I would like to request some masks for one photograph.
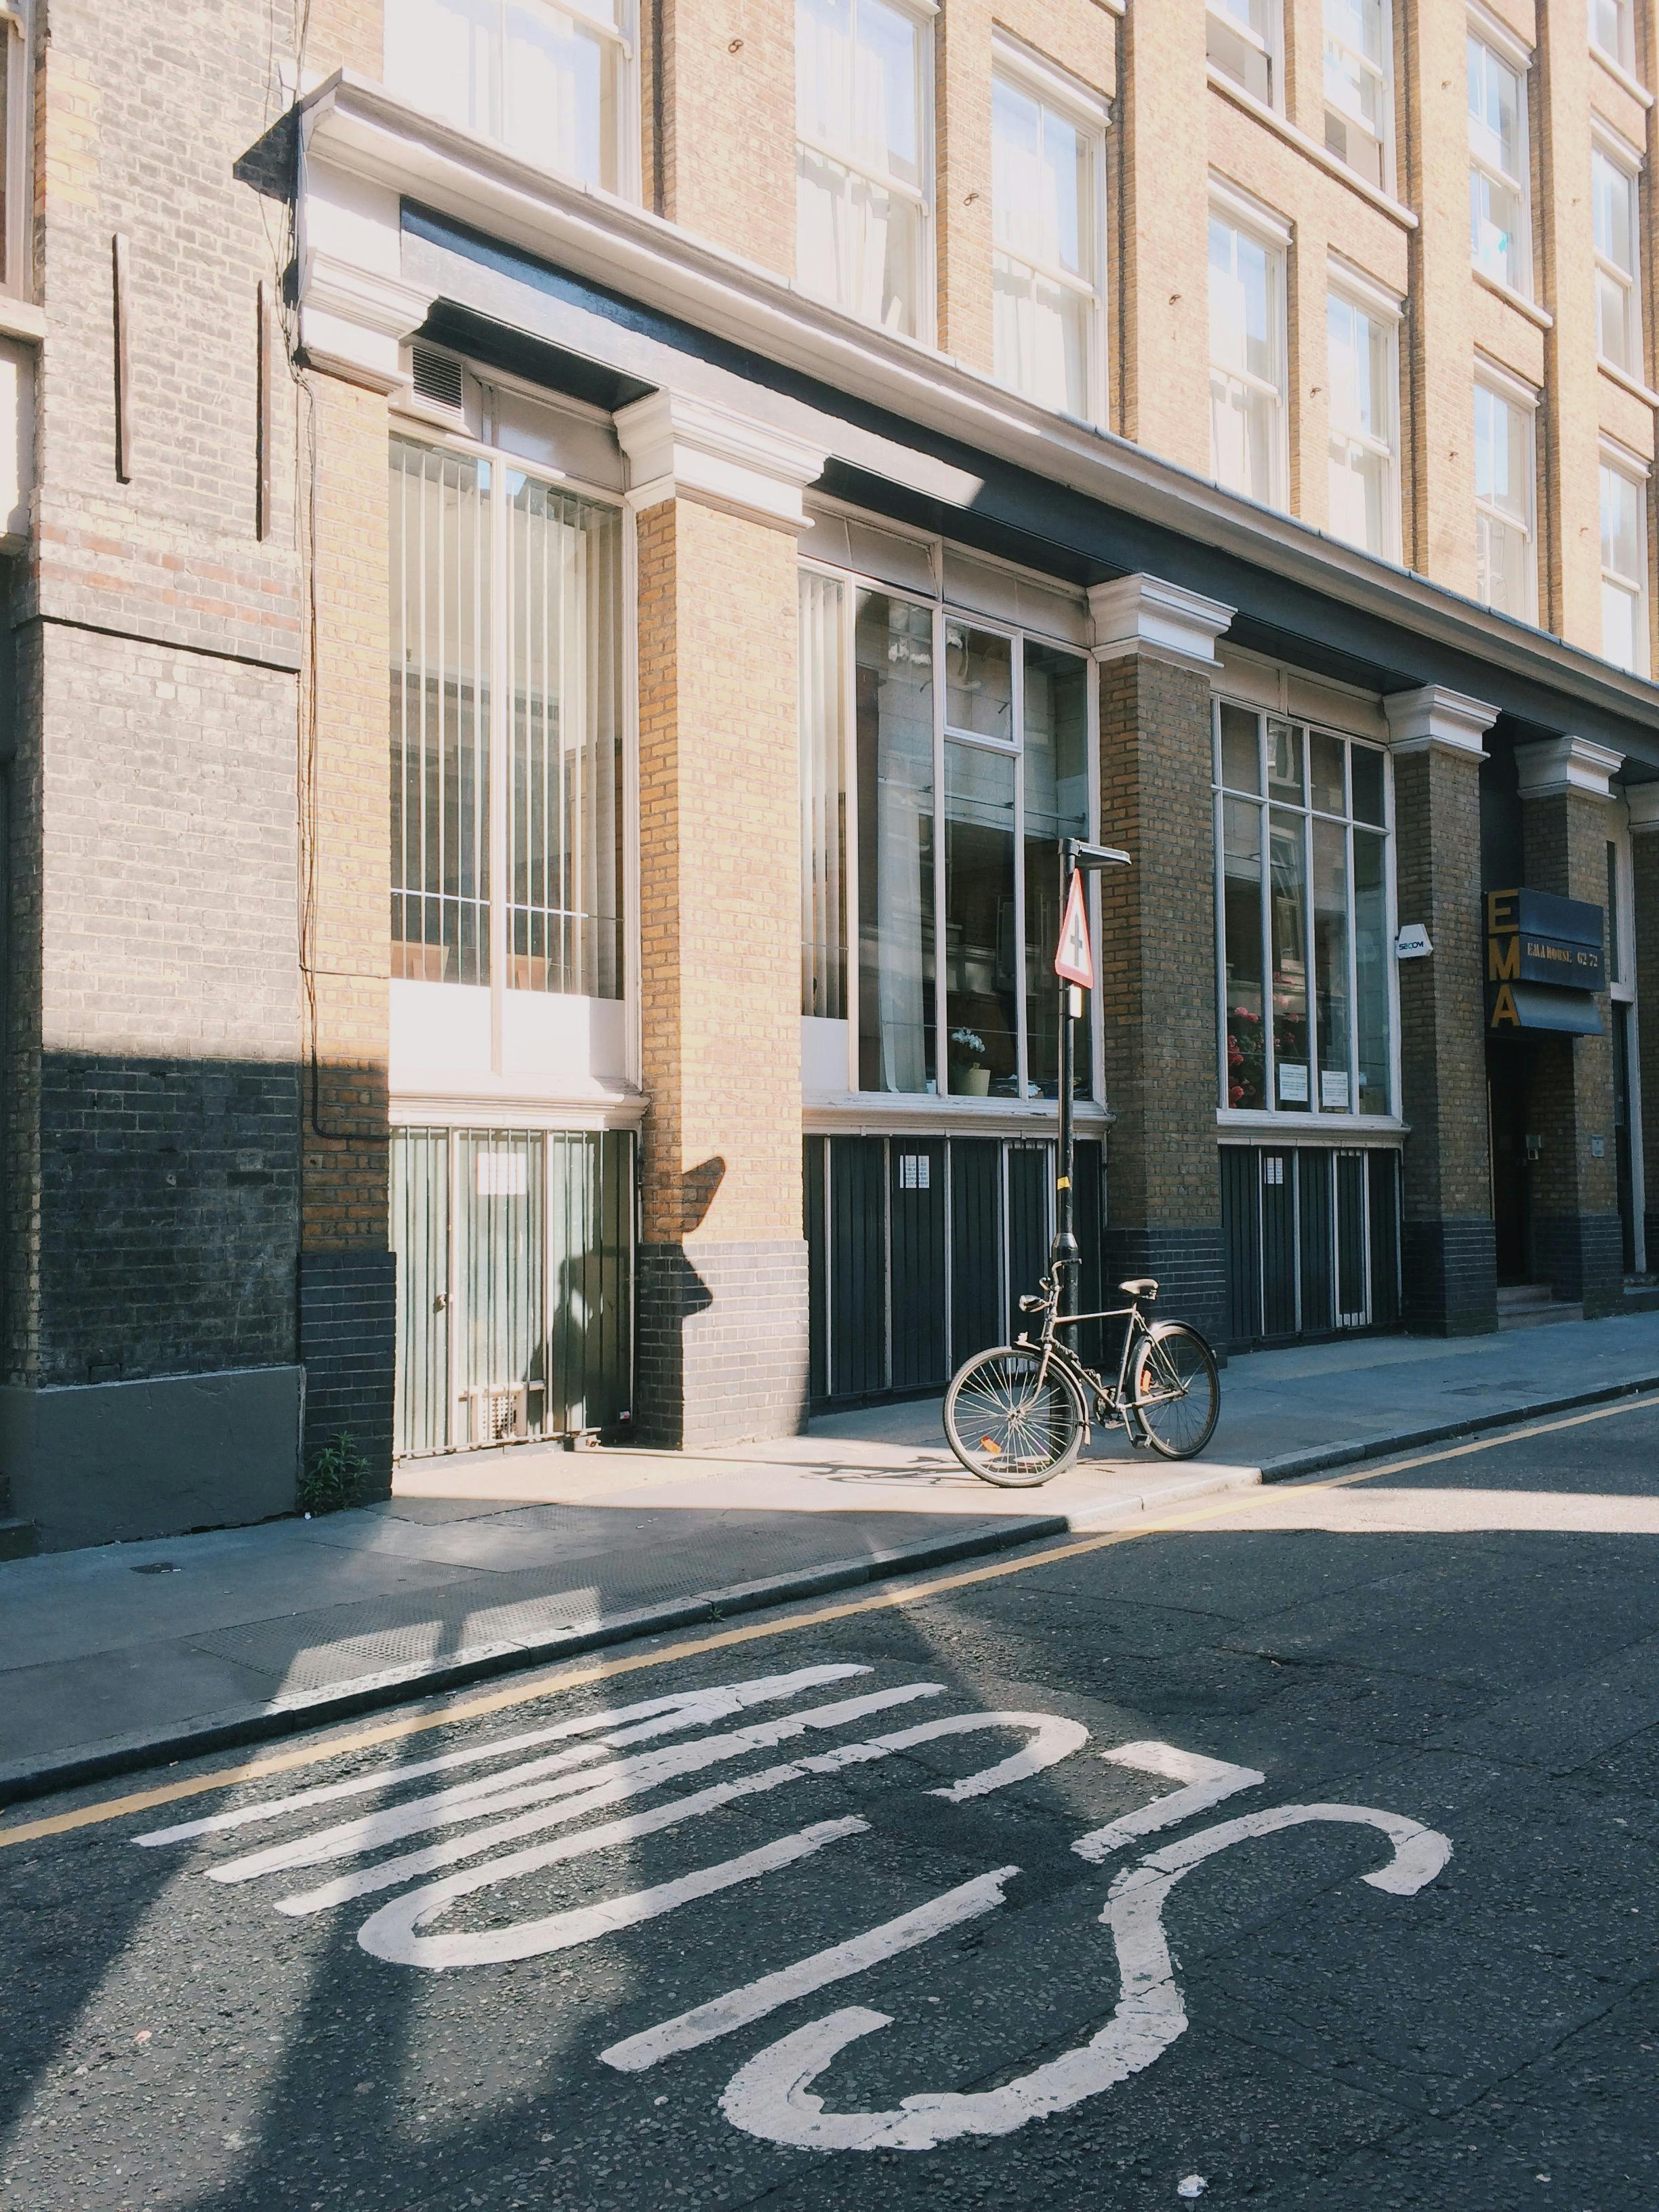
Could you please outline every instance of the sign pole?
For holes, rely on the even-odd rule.
[[[1074,1147],[1074,1055],[1073,1000],[1081,996],[1079,988],[1063,975],[1057,977],[1059,997],[1059,1124],[1056,1173],[1056,1227],[1051,1253],[1058,1297],[1055,1310],[1061,1314],[1077,1310],[1079,1249],[1076,1240],[1073,1181]],[[1069,840],[1060,841],[1061,913],[1066,914],[1073,880],[1079,881]]]
[[[1085,872],[1131,864],[1128,854],[1071,838],[1059,840],[1060,881],[1062,921],[1054,964],[1059,992],[1058,1074],[1059,1078],[1055,1231],[1051,1247],[1051,1269],[1058,1296],[1055,1311],[1063,1314],[1078,1310],[1079,1249],[1076,1237],[1073,1187],[1075,1060],[1074,1023],[1082,1012],[1084,990],[1094,988],[1096,978],[1084,888]]]

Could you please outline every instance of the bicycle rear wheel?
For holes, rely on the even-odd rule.
[[[1076,1459],[1085,1429],[1085,1409],[1069,1377],[1052,1359],[1044,1376],[1041,1352],[1029,1348],[1004,1346],[985,1351],[965,1363],[950,1383],[943,1407],[945,1433],[955,1455],[968,1471],[1000,1487],[1035,1486],[1050,1479]]]
[[[1205,1448],[1215,1428],[1219,1409],[1218,1376],[1211,1347],[1196,1330],[1182,1322],[1161,1322],[1151,1327],[1132,1362],[1133,1412],[1156,1451],[1170,1459],[1189,1458]]]

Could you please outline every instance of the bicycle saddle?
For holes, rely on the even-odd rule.
[[[1134,1279],[1121,1282],[1118,1286],[1121,1291],[1133,1299],[1143,1299],[1148,1302],[1155,1301],[1158,1292],[1158,1284],[1155,1279]]]

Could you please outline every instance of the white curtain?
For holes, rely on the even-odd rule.
[[[836,580],[804,571],[799,580],[800,630],[799,657],[802,1011],[805,1015],[838,1020],[846,1017],[845,853],[846,849],[845,708],[843,671],[843,586]]]

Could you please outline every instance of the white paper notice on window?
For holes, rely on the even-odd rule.
[[[1278,1068],[1279,1097],[1280,1104],[1307,1104],[1310,1095],[1308,1066],[1304,1064],[1280,1062]]]
[[[1322,1109],[1348,1110],[1349,1103],[1349,1077],[1346,1071],[1322,1070],[1320,1082],[1320,1103]]]
[[[480,1152],[477,1157],[477,1194],[483,1197],[512,1197],[526,1195],[528,1185],[528,1155],[522,1151],[493,1150]]]
[[[927,1155],[900,1154],[900,1188],[926,1190],[930,1188],[930,1158]]]

